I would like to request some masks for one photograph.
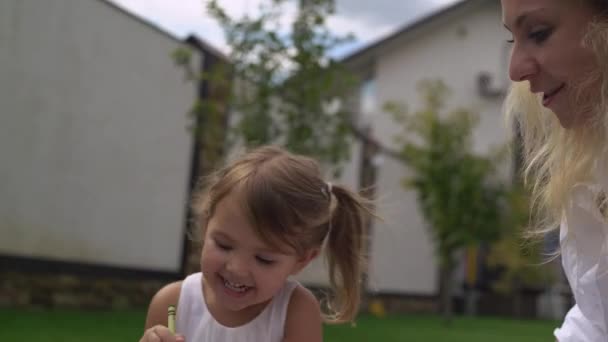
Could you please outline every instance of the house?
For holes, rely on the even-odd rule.
[[[417,87],[421,80],[441,79],[451,90],[445,110],[467,108],[478,114],[480,120],[473,137],[474,150],[482,154],[493,147],[503,145],[512,139],[502,115],[502,104],[510,83],[508,76],[508,67],[511,35],[503,26],[499,1],[462,0],[414,22],[344,58],[343,62],[361,78],[360,91],[355,102],[358,126],[370,133],[371,137],[384,146],[393,146],[398,127],[382,109],[383,104],[390,102],[404,103],[412,111],[420,108],[421,100]],[[409,171],[404,165],[392,158],[380,155],[370,156],[363,150],[366,145],[359,144],[353,148],[353,159],[349,169],[362,172],[360,166],[366,158],[371,160],[379,205],[379,213],[385,221],[374,221],[371,230],[370,263],[367,287],[371,295],[405,299],[411,304],[405,310],[429,309],[439,292],[438,263],[426,224],[419,210],[415,192],[405,190],[399,185]],[[512,312],[520,310],[505,302],[491,302],[486,311],[500,314],[511,313],[557,319],[562,318],[569,306],[570,297],[561,271],[557,270],[555,275],[562,280],[545,285],[552,288],[537,298],[531,295],[525,312]],[[468,277],[477,277],[474,264],[468,264],[464,254],[456,273],[456,293],[461,296],[461,286]],[[513,158],[499,171],[507,179],[515,174],[517,158]],[[559,269],[558,262],[551,266]],[[351,171],[350,182],[354,179]]]
[[[198,167],[198,145],[189,128],[192,124],[188,114],[197,98],[206,96],[208,85],[186,80],[182,69],[175,65],[170,54],[178,48],[189,47],[198,66],[208,68],[213,63],[227,58],[200,39],[190,36],[186,43],[106,0],[68,1],[7,0],[0,2],[0,101],[3,109],[0,118],[0,155],[2,160],[0,194],[0,269],[6,271],[109,275],[115,276],[178,277],[185,273],[187,205]]]
[[[389,115],[382,112],[382,105],[390,101],[405,103],[411,111],[420,108],[421,99],[417,89],[418,82],[427,79],[441,79],[452,90],[445,109],[468,108],[480,115],[480,122],[474,134],[474,151],[485,152],[492,146],[504,144],[509,138],[501,112],[502,99],[508,85],[507,69],[509,48],[507,41],[510,37],[502,25],[500,3],[496,1],[476,0],[463,0],[418,20],[344,58],[343,62],[362,79],[359,96],[355,106],[358,110],[358,126],[370,131],[372,137],[385,146],[393,146],[398,127]],[[389,157],[378,155],[373,160],[379,214],[384,218],[384,222],[375,221],[371,231],[370,272],[367,287],[372,294],[401,296],[428,302],[438,295],[438,263],[434,251],[434,246],[419,210],[415,192],[405,190],[399,185],[409,172],[403,164]],[[346,182],[355,184],[362,160],[362,144],[357,144],[352,151],[353,159],[347,170]],[[458,274],[462,283],[465,270],[459,269]],[[510,175],[510,167],[504,173]]]

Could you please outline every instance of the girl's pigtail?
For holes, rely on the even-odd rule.
[[[360,302],[362,275],[365,268],[366,226],[367,220],[372,214],[371,205],[369,201],[347,189],[341,186],[332,186],[328,184],[331,205],[327,208],[330,212],[328,237],[326,251],[330,283],[333,291],[333,297],[327,302],[329,314],[325,319],[331,323],[340,323],[354,320],[358,312]]]

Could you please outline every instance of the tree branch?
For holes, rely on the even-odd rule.
[[[376,149],[376,152],[390,157],[395,160],[405,164],[407,161],[405,157],[397,150],[384,145],[383,145],[374,138],[371,133],[371,130],[358,127],[355,123],[351,121],[349,127],[354,137],[363,143],[368,144],[372,146]]]

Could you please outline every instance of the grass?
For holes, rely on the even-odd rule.
[[[440,318],[433,316],[406,316],[392,316],[382,319],[369,316],[361,316],[355,328],[347,325],[325,327],[325,342],[357,342],[372,341],[395,342],[399,341],[494,342],[512,341],[525,342],[555,341],[551,332],[558,323],[545,321],[524,321],[490,318],[456,318],[450,327],[444,327]],[[76,311],[32,311],[0,309],[0,341],[82,342],[137,341],[141,337],[145,315],[144,311],[98,312]]]
[[[345,325],[328,327],[325,332],[325,342],[379,341],[392,342],[402,341],[473,342],[532,342],[555,341],[552,332],[558,323],[546,321],[529,321],[493,318],[479,318],[457,317],[449,327],[445,326],[440,318],[435,316],[393,316],[382,319],[363,315],[359,320],[355,329]]]
[[[138,341],[142,333],[145,317],[145,313],[140,311],[100,312],[76,311],[33,311],[0,309],[0,341],[72,342],[131,341]]]

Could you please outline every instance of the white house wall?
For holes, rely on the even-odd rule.
[[[420,108],[420,98],[415,87],[419,80],[440,78],[453,90],[447,108],[466,106],[480,113],[481,122],[475,134],[475,150],[484,152],[490,145],[505,142],[506,136],[500,111],[501,99],[484,100],[477,93],[477,75],[484,70],[498,76],[497,84],[506,84],[504,63],[505,41],[507,37],[501,23],[499,3],[490,1],[474,6],[458,13],[434,19],[418,32],[406,33],[400,41],[378,53],[374,70],[378,103],[397,100],[406,103],[411,111]],[[433,245],[418,207],[415,192],[405,191],[399,186],[402,179],[408,175],[408,170],[391,158],[385,158],[378,172],[378,193],[380,197],[381,213],[385,222],[376,222],[373,233],[370,286],[372,290],[420,295],[432,295],[437,293],[438,271]],[[389,115],[378,113],[371,119],[375,135],[383,144],[394,145],[393,137],[397,132],[397,127],[392,121]]]
[[[187,113],[195,97],[194,85],[184,81],[182,72],[173,65],[170,54],[181,42],[128,15],[103,1],[95,0],[2,0],[0,4],[0,151],[0,254],[171,272],[179,271],[183,239],[183,222],[191,155],[191,139],[187,131]]]

